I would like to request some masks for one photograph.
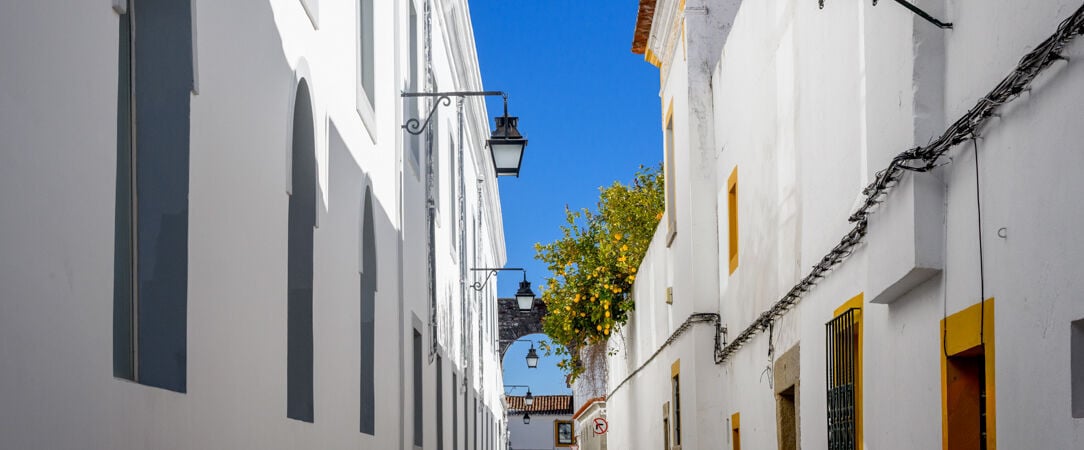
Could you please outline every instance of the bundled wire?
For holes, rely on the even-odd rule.
[[[715,351],[715,363],[720,365],[756,335],[770,327],[772,323],[788,311],[831,270],[848,258],[866,235],[869,217],[895,186],[906,172],[926,172],[941,165],[938,160],[955,145],[976,138],[980,130],[1000,107],[1012,101],[1030,89],[1031,84],[1042,71],[1057,61],[1066,59],[1061,53],[1070,41],[1084,33],[1084,4],[1058,26],[1056,32],[1023,57],[1015,69],[934,141],[925,146],[909,149],[895,156],[888,167],[878,172],[873,182],[863,189],[864,200],[848,220],[855,225],[812,269],[809,273],[766,311],[759,316],[731,342],[721,348],[717,345]]]
[[[644,368],[650,364],[664,349],[668,347],[695,325],[701,323],[713,324],[718,331],[721,326],[721,322],[719,314],[713,313],[694,313],[689,316],[681,325],[672,332],[669,338],[645,361],[641,365],[631,372],[616,386],[609,392],[607,399],[619,390],[626,383]],[[720,333],[716,332],[715,336],[715,347],[718,351],[720,347],[719,339]]]

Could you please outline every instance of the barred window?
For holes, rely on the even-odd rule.
[[[860,308],[850,308],[826,324],[826,338],[827,412],[828,450],[857,450],[860,424],[860,371],[861,363],[860,340]]]

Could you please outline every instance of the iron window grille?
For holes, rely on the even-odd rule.
[[[827,412],[828,450],[857,450],[857,390],[858,324],[856,315],[861,311],[857,308],[851,308],[826,324],[826,350]]]

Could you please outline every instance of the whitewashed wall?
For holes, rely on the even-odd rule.
[[[851,227],[847,220],[864,188],[897,152],[926,143],[967,110],[1080,4],[1073,2],[996,2],[920,1],[918,5],[956,25],[953,30],[938,30],[893,2],[826,2],[822,11],[815,2],[708,2],[709,11],[740,6],[731,28],[717,25],[713,37],[695,40],[699,1],[686,4],[687,54],[677,51],[663,61],[662,115],[673,94],[675,123],[709,121],[712,148],[676,132],[676,146],[689,160],[709,162],[714,171],[708,179],[678,166],[679,212],[683,190],[710,192],[719,231],[697,245],[717,247],[717,262],[706,265],[676,245],[666,250],[664,232],[657,232],[634,287],[637,308],[628,325],[610,341],[621,353],[611,359],[610,390],[644,362],[693,310],[682,310],[683,292],[708,290],[704,275],[716,276],[717,301],[694,311],[719,313],[731,339],[795,284]],[[1084,421],[1070,417],[1069,322],[1084,317],[1084,304],[1074,297],[1084,242],[1071,231],[1083,223],[1074,199],[1084,186],[1077,174],[1084,161],[1076,150],[1084,135],[1074,104],[1084,96],[1080,65],[1071,62],[1084,51],[1081,41],[1066,49],[1070,62],[1057,63],[983,130],[979,141],[986,296],[995,298],[997,442],[1001,448],[1076,448],[1084,445]],[[866,241],[773,327],[774,357],[800,344],[800,448],[826,449],[824,325],[838,306],[863,293],[864,448],[939,448],[941,439],[940,319],[980,301],[974,150],[969,142],[947,154],[952,164],[925,175],[907,175],[872,219]],[[662,404],[669,400],[670,364],[681,358],[684,448],[730,448],[729,417],[740,411],[742,448],[774,448],[778,441],[768,332],[758,335],[722,365],[713,364],[711,327],[699,325],[665,350],[609,399],[610,443],[616,448],[635,448],[638,442],[662,442]],[[726,180],[736,165],[739,179],[739,266],[732,275],[727,272]],[[696,47],[722,45],[709,85],[693,76]],[[696,84],[710,87],[711,115],[700,114],[694,101],[683,104],[680,91],[696,92]],[[651,39],[670,26],[659,23],[670,2],[659,1]],[[664,304],[666,286],[673,284],[674,306]],[[697,218],[681,215],[677,243],[686,222]]]
[[[0,85],[0,355],[0,432],[6,448],[84,449],[89,448],[407,448],[412,436],[410,333],[417,317],[428,342],[429,305],[425,288],[425,211],[423,179],[404,158],[401,93],[406,87],[407,0],[374,2],[376,88],[374,121],[363,123],[356,108],[357,3],[322,0],[290,0],[215,2],[195,0],[194,39],[198,93],[191,96],[187,377],[187,394],[177,394],[112,377],[113,214],[115,189],[118,19],[109,2],[4,2],[0,7]],[[315,236],[314,318],[315,424],[286,419],[286,191],[295,88],[303,78],[313,89],[320,208]],[[379,269],[376,303],[376,435],[358,433],[358,396],[357,219],[363,182],[373,188]],[[467,241],[483,265],[503,264],[503,235],[496,182],[482,143],[489,126],[484,103],[476,102],[468,108],[466,160],[468,219],[480,208],[485,226]],[[466,361],[455,338],[462,332],[441,328],[445,442],[451,446],[451,373],[466,374],[483,399],[482,415],[502,418],[500,365],[487,327],[474,330],[473,342],[487,343]],[[479,88],[480,80],[466,1],[434,0],[434,75],[443,87]],[[436,448],[435,367],[425,358],[425,448]],[[450,323],[458,323],[457,306],[468,303],[478,314],[496,299],[491,290],[473,300],[437,295]],[[438,241],[438,286],[458,285],[458,269],[450,264],[449,241]],[[487,421],[480,434],[498,435],[498,427]],[[484,195],[476,195],[480,177]]]
[[[556,446],[554,433],[556,420],[571,421],[571,415],[531,415],[531,424],[524,424],[521,416],[514,415],[509,417],[508,426],[509,441],[511,450],[551,450],[568,449],[567,445],[560,447]]]

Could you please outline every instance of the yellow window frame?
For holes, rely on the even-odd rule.
[[[857,341],[855,351],[855,420],[856,450],[860,450],[864,449],[863,426],[863,347],[863,323],[862,316],[864,297],[864,293],[860,293],[834,310],[833,317],[838,317],[852,309],[856,310],[854,317],[857,333]]]
[[[729,274],[733,274],[738,267],[738,257],[739,253],[738,232],[738,169],[736,165],[728,177],[727,188],[728,228],[728,238]]]
[[[731,422],[730,426],[731,430],[731,434],[732,450],[741,450],[740,429],[740,412],[735,412],[731,417]]]

